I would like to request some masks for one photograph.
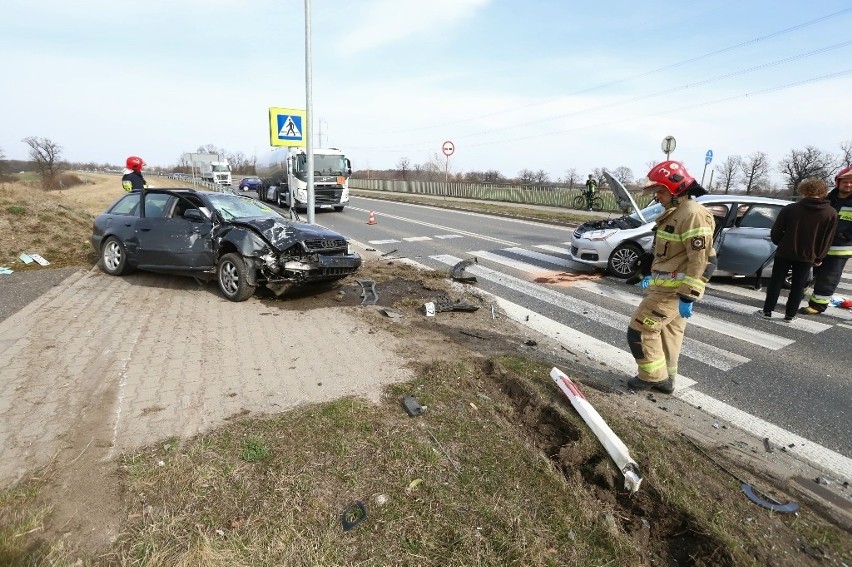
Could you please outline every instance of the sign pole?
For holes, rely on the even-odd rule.
[[[702,188],[704,185],[704,180],[706,173],[707,165],[709,165],[705,162],[703,173],[702,172],[701,184]]]
[[[312,66],[311,49],[311,0],[305,0],[305,62],[306,84],[306,118],[302,128],[309,130],[313,119],[312,100],[312,77],[311,70]],[[312,137],[309,132],[303,132],[302,134],[306,141],[307,159],[307,195],[308,199],[307,208],[307,222],[314,225],[315,207],[314,174],[314,159]],[[294,202],[292,198],[290,202]]]
[[[442,144],[442,151],[446,157],[445,174],[445,201],[449,192],[448,187],[448,166],[449,158],[454,152],[454,143],[448,140]]]
[[[708,150],[705,156],[705,162],[704,171],[702,175],[702,179],[701,184],[703,188],[704,185],[704,177],[706,173],[707,166],[712,162],[713,154],[712,148],[711,150]],[[712,170],[711,172],[711,184],[712,182]]]

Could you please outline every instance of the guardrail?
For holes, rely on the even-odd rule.
[[[465,198],[481,200],[568,208],[572,208],[574,199],[583,193],[583,188],[570,188],[566,186],[527,186],[457,182],[385,180],[352,178],[349,182],[350,188],[358,189],[443,197]],[[596,191],[603,201],[605,211],[619,211],[614,194],[608,189],[603,188]],[[638,207],[643,208],[652,202],[653,196],[634,192],[633,197]]]

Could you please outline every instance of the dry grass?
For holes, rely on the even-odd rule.
[[[22,252],[37,253],[49,261],[53,267],[92,265],[97,262],[97,257],[91,247],[90,239],[94,217],[106,209],[112,202],[123,194],[120,176],[103,174],[79,173],[75,175],[82,183],[63,190],[44,190],[38,180],[18,181],[11,183],[0,183],[0,265],[9,267],[17,271],[43,268],[37,264],[25,264],[17,258]],[[185,186],[182,182],[169,180],[169,186]]]

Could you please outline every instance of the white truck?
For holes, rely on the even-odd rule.
[[[198,171],[201,179],[218,185],[230,187],[232,182],[231,167],[227,159],[217,154],[193,154],[192,159],[193,164]]]
[[[257,197],[262,201],[275,203],[280,207],[306,210],[308,205],[307,184],[307,155],[302,149],[282,148],[271,151],[267,156],[259,156],[256,163],[256,173],[262,180]],[[332,208],[336,211],[342,211],[349,200],[349,179],[351,175],[351,163],[342,151],[336,148],[313,149],[314,163],[314,208]]]

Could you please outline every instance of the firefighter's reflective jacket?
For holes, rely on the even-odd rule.
[[[700,300],[703,296],[705,285],[716,268],[716,254],[713,245],[713,238],[715,223],[712,215],[706,208],[694,201],[685,197],[678,200],[677,204],[665,210],[656,222],[654,257],[651,269],[651,291],[669,291],[689,300]]]
[[[838,221],[833,242],[827,254],[831,256],[852,257],[852,196],[841,200],[837,187],[829,193],[828,198],[832,206],[838,213]]]
[[[140,190],[147,187],[147,184],[141,173],[136,171],[131,171],[122,177],[122,186],[125,191]]]

